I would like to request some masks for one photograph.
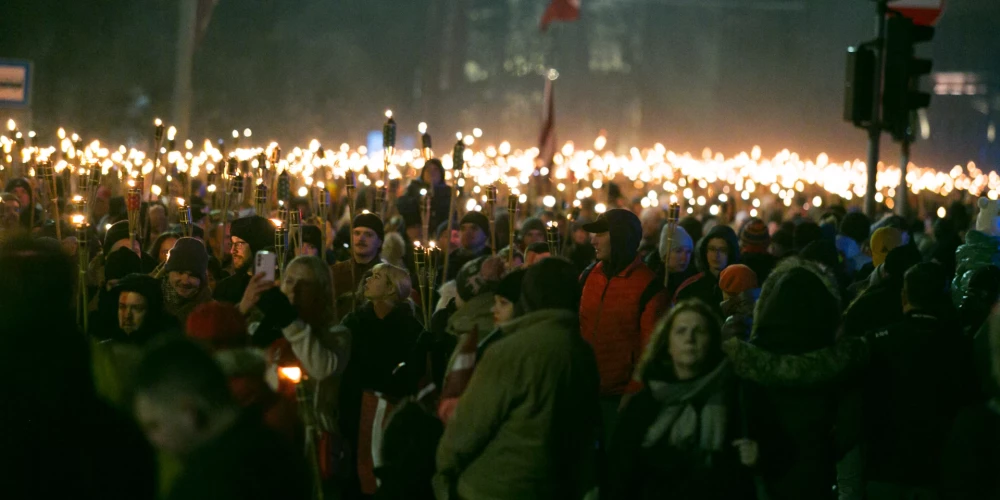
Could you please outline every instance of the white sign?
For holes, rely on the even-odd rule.
[[[30,103],[30,87],[32,71],[31,61],[0,59],[0,107],[27,107]]]

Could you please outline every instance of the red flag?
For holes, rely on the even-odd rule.
[[[556,151],[556,144],[554,118],[554,98],[553,94],[554,88],[554,80],[546,76],[543,100],[542,126],[538,142],[539,153],[537,158],[542,162],[541,165],[546,166],[551,164]]]
[[[551,0],[551,2],[543,14],[540,25],[541,32],[545,32],[550,24],[554,21],[574,21],[579,19],[581,0]]]

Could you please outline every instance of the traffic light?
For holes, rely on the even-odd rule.
[[[929,93],[918,91],[918,81],[921,76],[931,73],[932,64],[931,60],[915,58],[915,45],[933,39],[934,27],[915,25],[910,19],[900,16],[893,16],[888,19],[886,27],[884,77],[882,104],[882,126],[897,140],[902,140],[911,135],[911,113],[918,109],[928,107],[931,97]]]
[[[873,94],[876,54],[872,42],[867,42],[855,47],[848,47],[847,56],[846,75],[844,89],[844,120],[850,122],[859,127],[866,127],[870,125],[873,111]]]

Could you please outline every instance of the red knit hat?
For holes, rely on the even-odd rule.
[[[739,236],[741,249],[741,253],[767,253],[770,242],[770,236],[767,225],[763,220],[756,218],[751,218],[745,224]]]
[[[757,277],[753,270],[745,265],[739,264],[735,264],[725,268],[719,275],[719,285],[722,291],[729,295],[737,295],[745,291],[754,289],[758,287]]]
[[[187,318],[186,331],[189,337],[206,342],[214,350],[243,347],[247,346],[247,327],[245,319],[236,306],[232,304],[213,301],[201,304],[195,308]]]

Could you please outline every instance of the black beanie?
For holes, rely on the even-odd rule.
[[[474,224],[480,227],[485,235],[489,238],[490,234],[490,230],[489,221],[486,215],[478,211],[473,210],[466,213],[461,219],[459,227],[463,224],[470,223]]]
[[[185,237],[177,240],[169,253],[168,259],[164,267],[165,272],[188,272],[198,277],[205,278],[207,274],[208,256],[204,243],[194,238],[189,237]]]
[[[145,274],[134,273],[123,277],[113,290],[117,292],[134,292],[139,294],[146,298],[148,309],[156,311],[162,310],[163,304],[163,298],[161,286],[159,280]]]
[[[355,217],[353,223],[354,228],[362,227],[370,229],[376,233],[380,241],[384,241],[384,223],[378,215],[369,212],[360,214]]]
[[[527,269],[521,268],[508,273],[499,283],[496,288],[495,293],[513,303],[517,302],[521,295],[521,291],[523,280]]]
[[[113,245],[118,241],[129,238],[129,224],[127,220],[123,220],[113,224],[108,230],[105,236],[102,248],[105,255],[109,254]]]
[[[256,215],[240,218],[233,221],[230,228],[230,236],[238,238],[246,242],[250,247],[252,254],[274,245],[274,235],[275,229],[273,223],[266,218]]]
[[[302,228],[302,243],[306,243],[314,246],[321,254],[324,247],[322,240],[322,233],[319,227],[312,225],[304,225]]]
[[[141,259],[135,252],[127,248],[120,248],[105,258],[104,275],[105,280],[108,281],[122,278],[129,274],[141,272]]]
[[[531,230],[537,230],[541,231],[545,234],[546,228],[544,224],[541,219],[534,217],[529,217],[523,221],[521,228],[522,235],[526,233]]]
[[[559,309],[578,312],[581,293],[576,267],[566,259],[559,257],[551,257],[542,260],[527,269],[523,278],[519,306],[525,313],[543,309]]]

